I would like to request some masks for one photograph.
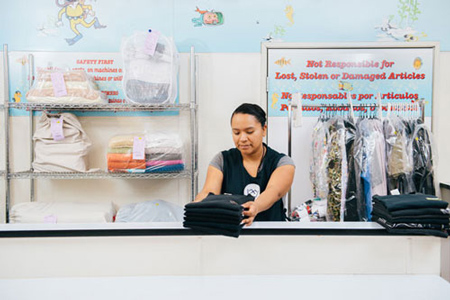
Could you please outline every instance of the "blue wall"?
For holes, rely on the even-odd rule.
[[[0,44],[8,43],[10,51],[36,51],[119,52],[122,38],[130,35],[134,32],[153,28],[173,37],[180,52],[188,52],[191,45],[195,46],[197,52],[260,52],[260,42],[270,39],[275,41],[298,42],[363,42],[386,41],[440,41],[442,51],[450,51],[450,19],[448,15],[450,8],[450,0],[324,0],[260,1],[253,0],[239,1],[147,0],[110,1],[106,0],[85,0],[85,5],[91,5],[95,16],[89,14],[76,20],[88,22],[98,20],[105,28],[84,27],[80,24],[75,27],[83,36],[71,46],[68,41],[77,36],[70,28],[71,22],[64,13],[61,18],[62,26],[56,26],[59,10],[64,9],[51,0],[40,0],[32,1],[19,0],[15,1],[2,1],[2,17],[0,21]],[[196,11],[197,6],[201,12],[220,12],[223,17],[223,24],[208,25],[201,22],[201,16],[208,15]],[[60,5],[67,0],[59,0]]]

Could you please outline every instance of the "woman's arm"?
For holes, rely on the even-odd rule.
[[[196,197],[194,201],[194,202],[198,202],[206,198],[209,193],[220,194],[222,186],[223,178],[223,172],[218,169],[210,165],[209,165],[206,178],[205,183],[202,190],[201,191]]]
[[[265,190],[259,196],[255,201],[246,202],[242,206],[249,209],[244,211],[244,216],[249,217],[245,219],[244,218],[243,223],[248,226],[252,224],[257,214],[270,208],[277,201],[281,198],[288,192],[291,187],[293,180],[295,171],[295,167],[292,165],[285,165],[275,169],[270,178],[267,186]]]

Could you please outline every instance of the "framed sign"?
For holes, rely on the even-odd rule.
[[[291,208],[312,198],[309,168],[313,128],[325,105],[346,105],[352,103],[354,110],[363,105],[377,105],[382,108],[382,115],[386,115],[388,110],[395,108],[395,104],[420,102],[424,103],[425,123],[431,127],[432,123],[435,74],[439,51],[439,42],[427,43],[416,42],[410,43],[272,43],[268,42],[261,45],[262,100],[266,105],[268,116],[268,128],[267,143],[277,150],[291,155],[296,165],[296,173],[291,193],[292,201]],[[289,102],[295,93],[300,93],[302,121],[302,126],[289,130],[288,119]]]

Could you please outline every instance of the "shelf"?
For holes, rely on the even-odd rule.
[[[96,172],[36,172],[28,171],[12,173],[9,174],[9,178],[14,179],[35,179],[39,178],[56,179],[100,179],[119,178],[140,179],[138,178],[147,179],[165,179],[184,178],[188,178],[191,176],[191,172],[189,170],[185,170],[181,172],[165,173],[111,173],[102,171]]]
[[[10,103],[7,105],[11,108],[30,110],[67,110],[90,111],[168,111],[189,110],[192,106],[189,104],[160,104],[162,105],[154,104],[132,104],[128,103],[122,104],[63,104],[41,103]]]

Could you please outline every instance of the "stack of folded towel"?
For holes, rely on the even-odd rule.
[[[177,134],[155,133],[145,135],[146,143],[145,151],[146,155],[146,173],[165,172],[180,172],[185,168],[183,156],[184,148],[180,136]]]
[[[387,229],[387,232],[399,234],[417,234],[430,235],[442,237],[448,237],[450,211],[447,207],[448,203],[432,195],[420,194],[403,194],[405,195],[373,196],[373,203],[372,219]]]
[[[184,148],[180,136],[177,134],[155,133],[120,135],[110,139],[107,152],[107,159],[108,171],[113,172],[138,173],[157,173],[180,172],[185,169],[184,156]],[[135,159],[133,151],[136,137],[141,138],[146,142],[142,146],[142,150],[146,155],[138,158],[140,159]]]
[[[123,135],[119,136],[116,136],[110,139],[108,146],[107,159],[108,171],[113,172],[131,172],[138,171],[145,172],[146,166],[145,159],[133,159],[133,149],[134,137],[137,135]]]
[[[69,103],[84,104],[90,104],[107,103],[107,100],[105,96],[99,89],[95,82],[82,70],[73,70],[69,71],[57,70],[40,70],[34,83],[30,90],[26,93],[26,98],[28,102],[39,103],[52,103],[65,104]],[[61,77],[66,91],[60,95],[54,91],[60,88],[54,85],[58,84],[52,76],[56,73]]]
[[[195,202],[185,205],[185,215],[183,225],[182,226],[209,233],[220,234],[233,237],[239,237],[243,225],[241,224],[243,219],[243,208],[241,205],[249,201],[253,201],[255,199],[251,196],[237,195],[219,195],[209,194],[205,199],[200,202]]]

